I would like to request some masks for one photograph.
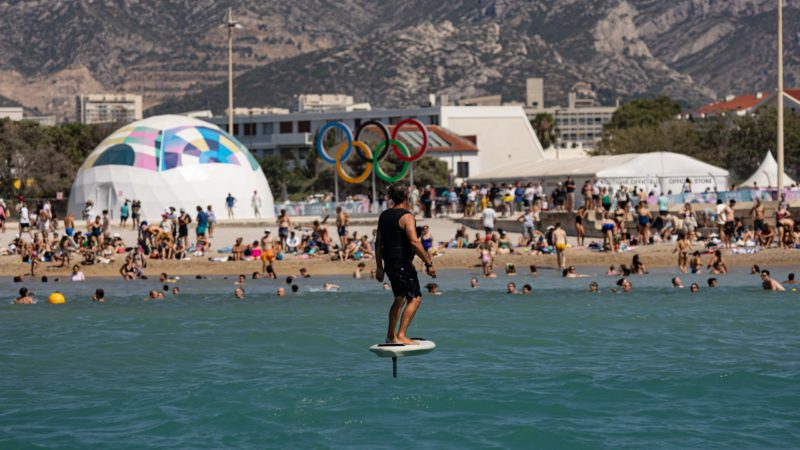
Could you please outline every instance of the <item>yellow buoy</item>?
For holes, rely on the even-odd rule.
[[[65,298],[60,292],[56,291],[51,294],[48,298],[49,303],[54,304],[63,304],[66,302]]]

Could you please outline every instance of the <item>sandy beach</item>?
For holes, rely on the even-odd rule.
[[[245,242],[258,240],[266,228],[276,232],[274,222],[263,221],[255,222],[242,221],[234,224],[223,224],[217,228],[213,242],[212,251],[204,257],[192,257],[188,260],[179,261],[149,260],[145,273],[150,276],[165,272],[171,275],[188,276],[224,276],[253,273],[260,270],[261,261],[219,262],[209,261],[209,257],[224,256],[215,250],[232,245],[236,237],[243,237]],[[578,267],[579,272],[585,267],[584,273],[596,273],[610,265],[630,264],[633,254],[638,253],[647,267],[660,268],[675,267],[677,272],[677,257],[672,252],[675,244],[661,243],[655,245],[635,247],[625,253],[606,253],[593,251],[587,248],[571,247],[567,253],[567,263]],[[307,268],[312,275],[351,275],[358,263],[354,261],[331,261],[328,255],[305,259],[289,255],[284,260],[276,261],[274,267],[279,276],[296,275],[301,267]],[[752,255],[733,255],[727,250],[723,252],[726,263],[734,268],[756,264],[763,268],[792,266],[800,264],[800,251],[771,248]],[[500,273],[508,262],[514,262],[519,273],[527,273],[530,264],[542,268],[556,268],[556,259],[554,255],[532,255],[521,249],[515,249],[519,253],[495,256],[495,272]],[[465,269],[480,272],[478,251],[474,249],[449,249],[434,258],[438,269]],[[446,218],[419,220],[419,225],[426,224],[430,226],[436,242],[451,238],[459,225]],[[125,256],[117,256],[115,262],[81,267],[87,277],[117,277]],[[22,264],[18,256],[2,256],[0,260],[0,276],[12,276],[26,274],[30,268],[27,264]],[[63,277],[69,274],[69,268],[57,268],[54,264],[42,263],[37,270],[37,274],[53,277]],[[355,220],[350,230],[370,235],[375,225],[374,219]],[[129,246],[135,241],[135,234],[129,227],[123,230],[115,226],[111,232],[119,233]],[[0,234],[0,243],[6,245],[17,232],[16,224],[9,224],[6,233]],[[519,234],[510,232],[512,243],[517,241]],[[366,261],[368,270],[374,267],[374,261]],[[703,258],[704,265],[708,263],[710,256],[706,254]],[[471,237],[480,230],[468,229]],[[596,240],[587,238],[587,245]],[[297,223],[310,223],[310,219]],[[420,261],[416,259],[417,265],[421,267]],[[698,244],[695,249],[703,250]]]

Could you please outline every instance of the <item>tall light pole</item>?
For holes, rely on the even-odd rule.
[[[777,157],[778,171],[777,178],[778,198],[779,202],[784,189],[784,98],[783,75],[783,38],[782,15],[782,0],[778,0],[778,93],[777,97],[778,101],[777,108],[778,119],[777,142]]]
[[[244,28],[233,17],[232,12],[232,8],[228,8],[226,15],[220,28],[227,28],[228,36],[228,133],[233,135],[233,90],[232,49],[232,37],[233,29],[239,29]]]

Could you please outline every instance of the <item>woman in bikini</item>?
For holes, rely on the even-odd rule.
[[[683,273],[687,273],[688,255],[691,250],[691,244],[687,237],[685,232],[682,231],[678,233],[678,238],[676,246],[672,253],[678,253],[678,266],[679,270]]]
[[[582,221],[586,218],[587,212],[585,206],[581,206],[578,210],[575,217],[575,224],[577,236],[577,242],[578,246],[582,247],[584,246],[585,236],[586,235],[584,226]]]

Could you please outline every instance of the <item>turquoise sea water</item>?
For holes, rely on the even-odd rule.
[[[320,277],[302,281],[303,293],[278,299],[273,293],[281,283],[268,281],[250,282],[246,301],[232,301],[233,280],[181,281],[182,297],[157,303],[141,301],[158,282],[91,281],[81,284],[28,283],[41,303],[30,307],[6,304],[20,285],[0,281],[4,298],[0,313],[0,448],[38,447],[55,448],[309,448],[332,447],[391,448],[790,448],[800,446],[800,294],[762,292],[751,275],[721,277],[721,287],[696,294],[668,288],[670,273],[633,278],[635,293],[590,295],[585,289],[589,280],[563,280],[544,270],[538,279],[516,276],[517,285],[532,281],[535,291],[531,297],[503,295],[508,278],[481,281],[480,290],[467,290],[468,272],[449,272],[439,277],[444,296],[426,297],[411,334],[435,340],[439,347],[429,355],[399,359],[399,379],[391,378],[391,360],[377,358],[366,349],[383,338],[390,296],[372,282],[338,278],[344,293],[310,292],[324,282]],[[58,286],[70,302],[59,306],[44,304],[45,296]],[[93,304],[87,300],[97,286],[107,290],[108,304]],[[596,278],[606,290],[614,281],[601,276]],[[684,282],[701,281],[705,287],[705,277],[684,276]]]

